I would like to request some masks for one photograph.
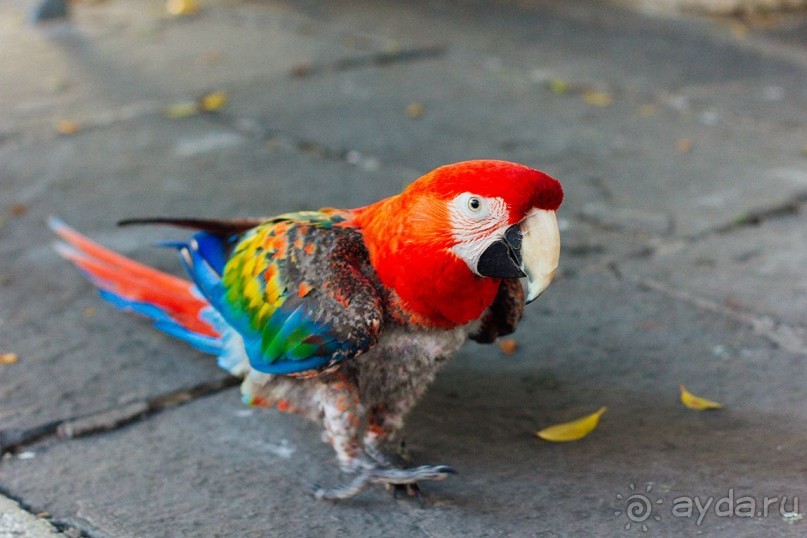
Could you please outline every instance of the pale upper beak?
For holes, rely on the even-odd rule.
[[[480,257],[477,264],[477,275],[499,278],[516,278],[527,277],[527,303],[536,299],[549,285],[555,274],[559,263],[560,247],[559,230],[555,211],[547,210],[533,209],[523,221],[508,228],[503,237],[489,246]]]
[[[548,287],[554,276],[559,265],[560,247],[559,228],[555,211],[533,209],[520,226],[522,237],[521,251],[522,261],[520,269],[526,275],[528,284],[526,302],[528,303],[534,300]]]

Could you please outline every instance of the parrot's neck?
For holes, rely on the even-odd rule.
[[[438,328],[452,329],[480,318],[493,301],[501,280],[476,276],[451,249],[452,241],[447,210],[444,203],[421,197],[414,199],[398,195],[355,211],[351,224],[361,230],[372,264],[384,286],[392,292],[393,309],[409,315],[409,322]]]

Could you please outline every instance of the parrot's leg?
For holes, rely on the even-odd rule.
[[[320,385],[319,398],[325,439],[335,450],[341,470],[348,473],[356,472],[368,464],[360,443],[359,438],[361,407],[359,396],[354,384],[340,377],[335,380]]]
[[[380,463],[389,465],[391,461],[399,460],[411,461],[404,450],[404,445],[402,441],[392,458],[385,453],[383,447],[396,437],[397,433],[403,428],[405,417],[419,399],[431,380],[433,376],[430,376],[427,382],[411,383],[404,384],[401,389],[390,393],[384,401],[369,407],[366,428],[363,440],[363,446],[368,455]]]
[[[341,469],[345,472],[357,474],[350,483],[340,487],[329,489],[317,487],[314,495],[320,499],[344,499],[354,496],[373,484],[395,485],[402,484],[414,484],[419,481],[430,480],[440,480],[456,472],[453,468],[443,465],[432,466],[428,465],[405,469],[377,461],[367,455],[359,440],[359,435],[362,411],[355,385],[342,378],[320,385],[319,397],[323,423],[325,427],[325,437],[332,445],[336,453]]]
[[[378,405],[373,407],[370,411],[367,422],[367,426],[364,434],[363,441],[364,449],[368,456],[380,464],[386,466],[393,466],[393,460],[384,452],[383,447],[403,424],[402,417],[396,416],[388,412],[386,406],[382,405]]]

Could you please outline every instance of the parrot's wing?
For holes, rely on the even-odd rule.
[[[361,271],[367,264],[367,253],[358,231],[333,226],[339,219],[320,213],[298,213],[272,219],[240,236],[229,239],[205,232],[198,233],[182,250],[186,265],[202,293],[229,326],[241,335],[251,367],[259,371],[276,374],[313,374],[366,351],[377,342],[383,317],[381,301],[376,290]]]
[[[482,316],[480,326],[469,338],[481,343],[493,343],[497,337],[511,334],[515,329],[522,316],[525,304],[525,295],[520,281],[516,279],[503,279],[494,301]]]

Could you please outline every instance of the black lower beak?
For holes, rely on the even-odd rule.
[[[518,224],[508,228],[503,238],[493,243],[482,253],[477,264],[477,273],[482,276],[497,278],[520,278],[527,275],[521,270],[522,260],[521,252],[522,234]]]

